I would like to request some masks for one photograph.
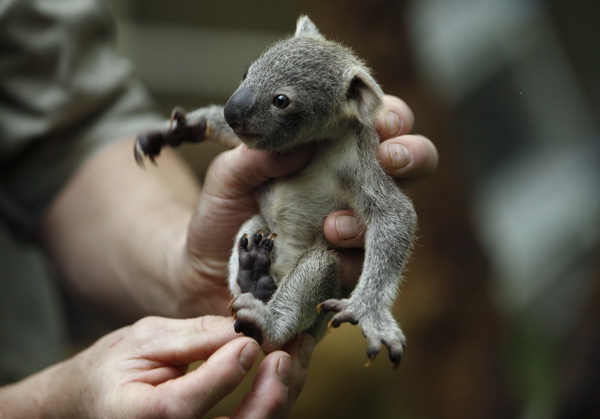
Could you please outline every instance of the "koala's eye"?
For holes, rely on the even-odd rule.
[[[288,107],[290,103],[290,99],[285,95],[281,94],[277,95],[273,98],[273,104],[276,108],[280,109],[284,109]]]
[[[243,75],[242,77],[242,81],[243,81],[247,78],[248,72],[248,70],[246,70]]]

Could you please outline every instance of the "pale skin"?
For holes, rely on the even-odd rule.
[[[49,415],[81,417],[85,416],[142,417],[168,411],[174,417],[197,417],[202,415],[240,383],[261,352],[256,342],[234,333],[230,318],[225,318],[230,297],[226,284],[227,264],[234,236],[242,223],[257,211],[253,192],[270,178],[292,174],[308,162],[312,150],[301,150],[292,155],[280,156],[250,150],[242,146],[220,154],[210,165],[202,188],[175,153],[165,149],[158,160],[159,167],[140,170],[133,160],[131,139],[113,144],[89,159],[72,178],[49,208],[41,226],[41,233],[47,249],[71,289],[92,306],[120,321],[131,321],[150,315],[201,318],[178,320],[150,317],[109,334],[78,355],[13,385],[0,389],[0,412],[25,417]],[[284,350],[271,353],[261,362],[251,390],[240,402],[232,417],[280,417],[291,408],[303,386],[314,341],[306,334],[287,344]],[[413,182],[431,174],[437,166],[438,154],[433,144],[425,137],[410,134],[415,119],[409,107],[397,97],[385,96],[386,112],[379,118],[378,131],[382,139],[378,154],[382,167],[402,184]],[[341,278],[344,283],[353,284],[360,269],[363,238],[349,210],[330,214],[324,225],[324,234],[343,258]],[[207,360],[199,370],[185,374],[188,363]]]

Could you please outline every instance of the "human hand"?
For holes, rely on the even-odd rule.
[[[187,269],[177,271],[170,277],[175,279],[175,285],[179,290],[180,301],[179,314],[185,316],[205,314],[228,314],[227,307],[231,298],[227,285],[228,264],[234,237],[243,223],[259,211],[255,196],[256,190],[270,179],[291,174],[297,171],[309,161],[312,151],[308,148],[289,155],[276,155],[270,152],[251,150],[243,145],[219,154],[213,161],[207,171],[197,207],[193,214],[187,230],[187,240],[178,258],[173,265],[175,269],[182,267]]]
[[[261,349],[254,340],[234,334],[232,318],[207,316],[193,319],[178,320],[155,317],[147,317],[130,326],[107,335],[78,355],[50,370],[55,372],[50,376],[51,388],[60,392],[60,396],[48,395],[48,399],[40,401],[42,408],[46,402],[55,404],[45,409],[59,409],[56,416],[75,417],[93,416],[112,417],[201,417],[239,385],[260,355]],[[285,351],[278,351],[268,354],[260,364],[250,392],[240,401],[231,417],[256,417],[267,418],[278,417],[291,408],[304,384],[314,341],[309,335],[303,335],[286,345]],[[207,360],[200,367],[186,374],[189,364],[201,360]]]

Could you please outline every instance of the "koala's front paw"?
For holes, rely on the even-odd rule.
[[[156,158],[160,153],[162,148],[166,146],[176,147],[185,142],[190,143],[196,143],[204,140],[207,134],[208,128],[208,124],[206,120],[201,120],[190,123],[187,119],[186,112],[183,108],[177,107],[173,109],[169,126],[166,128],[152,130],[142,133],[137,136],[134,148],[134,157],[139,165],[143,167],[144,157],[148,157],[154,164]]]
[[[394,368],[397,368],[401,360],[406,344],[405,336],[390,312],[383,310],[358,310],[350,299],[329,299],[320,304],[316,309],[320,312],[337,312],[328,324],[332,327],[337,327],[341,324],[347,322],[355,325],[359,325],[367,341],[367,356],[369,360],[366,365],[370,366],[380,351],[382,343],[387,347],[390,361],[394,364]]]
[[[251,238],[251,244],[248,237],[245,233],[239,241],[238,247],[239,259],[239,269],[237,277],[237,282],[242,293],[250,293],[256,298],[266,303],[271,298],[277,287],[270,273],[271,261],[271,253],[273,248],[273,244],[276,234],[271,234],[265,239],[263,231],[257,231]]]
[[[269,331],[273,330],[273,317],[271,313],[263,302],[257,299],[250,293],[244,293],[235,298],[231,304],[230,308],[233,315],[236,320],[234,324],[234,328],[237,333],[241,333],[256,340],[264,349],[272,347],[271,336]]]

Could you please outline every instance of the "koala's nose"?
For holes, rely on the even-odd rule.
[[[253,90],[247,87],[241,86],[230,98],[224,108],[224,115],[225,119],[231,128],[235,130],[241,126],[244,119],[248,116],[255,97]]]

